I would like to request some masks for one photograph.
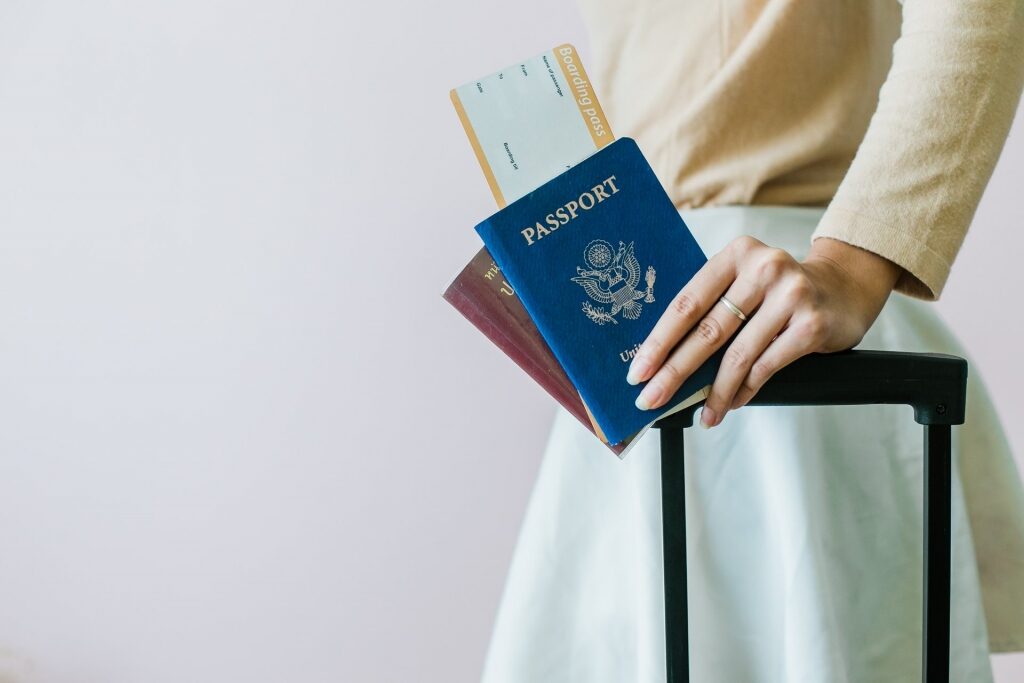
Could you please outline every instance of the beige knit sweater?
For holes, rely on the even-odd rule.
[[[828,208],[812,238],[832,237],[880,254],[904,268],[895,289],[921,299],[938,299],[1007,135],[1024,82],[1024,0],[906,0],[902,7],[892,0],[581,0],[594,44],[594,69],[605,108],[618,133],[636,138],[679,208],[725,204],[828,204]]]

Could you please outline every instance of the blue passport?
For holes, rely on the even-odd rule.
[[[671,400],[656,411],[641,411],[633,404],[641,388],[625,382],[630,360],[678,292],[708,260],[634,141],[623,137],[480,223],[475,228],[579,393],[609,443],[615,444],[635,435],[713,381],[723,352],[716,353],[686,380]]]

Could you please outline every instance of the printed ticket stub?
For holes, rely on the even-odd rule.
[[[575,48],[569,43],[451,90],[451,98],[498,205],[502,207],[530,192],[613,141],[614,137]]]

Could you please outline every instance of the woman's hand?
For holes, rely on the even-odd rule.
[[[859,343],[880,312],[902,269],[888,259],[843,242],[824,237],[815,240],[806,259],[800,263],[784,250],[770,247],[748,235],[734,240],[712,257],[675,297],[631,362],[626,381],[632,384],[648,381],[635,403],[642,409],[655,409],[665,404],[689,376],[743,325],[730,342],[702,412],[702,427],[719,425],[728,411],[745,405],[775,372],[802,356],[814,352],[832,352],[851,348]],[[744,323],[719,300],[723,294],[748,316]]]

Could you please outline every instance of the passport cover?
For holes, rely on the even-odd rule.
[[[590,431],[596,433],[578,392],[537,329],[526,310],[488,252],[484,249],[479,252],[444,292],[443,297],[471,323],[498,347]],[[629,443],[625,441],[617,444],[604,444],[621,458]]]
[[[707,260],[632,138],[622,138],[498,212],[475,228],[551,349],[611,444],[628,439],[711,383],[721,359],[721,350],[702,365],[658,412],[641,411],[633,405],[639,390],[624,381],[630,359],[679,290]]]

